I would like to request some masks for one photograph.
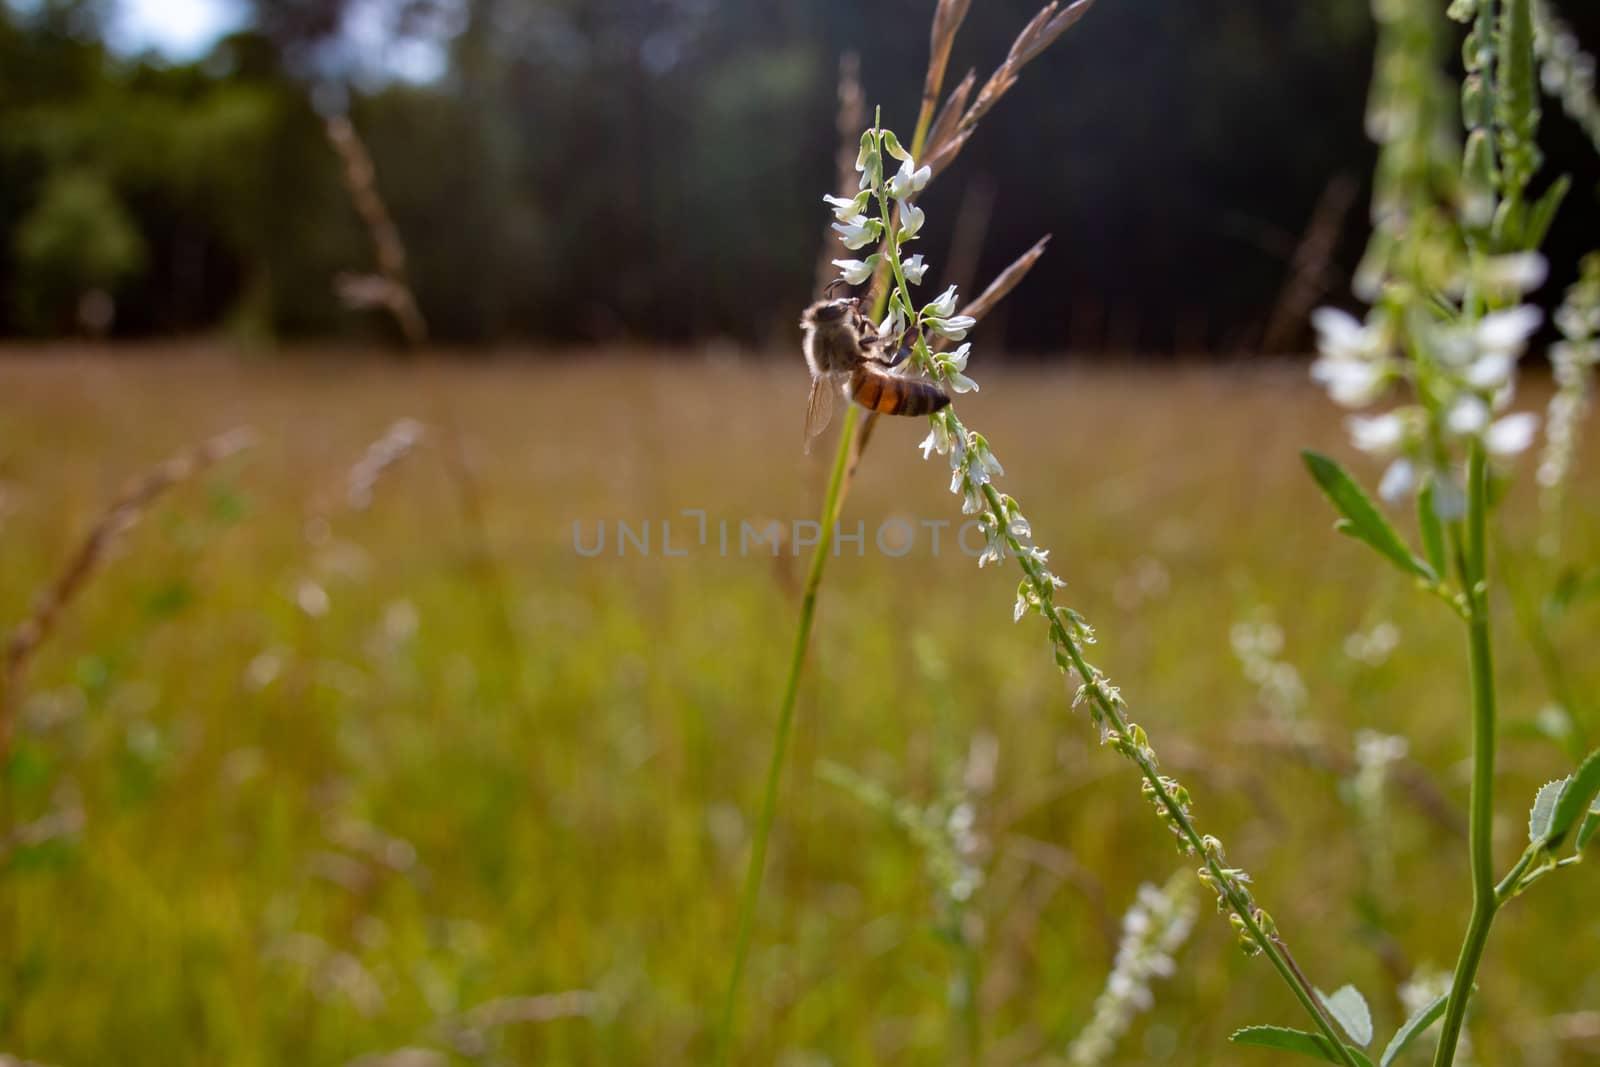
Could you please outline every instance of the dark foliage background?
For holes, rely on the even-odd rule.
[[[254,0],[250,26],[192,64],[117,55],[104,42],[108,3],[43,1],[26,13],[0,3],[0,335],[63,335],[82,329],[85,290],[114,296],[118,337],[222,331],[253,338],[301,339],[387,332],[382,318],[342,309],[332,290],[336,273],[370,268],[371,251],[342,186],[317,113],[347,108],[376,159],[380,186],[407,242],[418,298],[438,340],[458,343],[668,341],[784,342],[811,287],[825,216],[818,198],[832,183],[838,56],[859,50],[868,104],[882,104],[886,123],[910,129],[927,48],[928,0]],[[1034,67],[924,202],[936,224],[922,250],[939,269],[987,277],[1047,231],[1056,235],[1050,252],[997,324],[1011,348],[1230,353],[1259,348],[1300,237],[1331,180],[1363,180],[1372,158],[1362,128],[1371,46],[1366,0],[1232,0],[1222,4],[1105,0]],[[1578,180],[1551,250],[1560,270],[1600,240],[1600,162],[1551,101],[1545,179],[1566,171]],[[1038,0],[975,3],[951,68],[988,74]],[[383,55],[353,43],[352,20],[381,27],[391,50],[433,41],[448,50],[445,74],[422,84],[393,79]],[[1359,188],[1330,267],[1336,298],[1361,250],[1366,192]],[[982,255],[972,264],[949,247],[961,213],[982,222]],[[1585,0],[1560,3],[1590,48],[1600,48],[1600,10]],[[1293,329],[1276,346],[1304,346],[1305,330]]]

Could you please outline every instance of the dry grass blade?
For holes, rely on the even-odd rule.
[[[1068,29],[1083,17],[1091,7],[1095,0],[1077,0],[1048,20],[1026,41],[1019,39],[1020,50],[1014,46],[1013,51],[1018,54],[1021,65],[1030,62],[1050,46]]]
[[[144,516],[157,499],[176,486],[253,444],[254,434],[248,428],[236,428],[168,458],[130,486],[94,524],[53,583],[40,596],[31,615],[14,629],[7,640],[0,672],[0,754],[6,750],[16,695],[30,659],[53,631],[63,611],[80,595],[118,540]]]
[[[966,110],[973,91],[976,85],[976,71],[970,68],[965,76],[950,93],[944,105],[939,111],[928,136],[928,144],[936,149],[951,140]]]
[[[856,51],[848,51],[841,55],[839,69],[837,129],[839,145],[836,161],[836,189],[843,191],[854,186],[856,174],[854,167],[857,154],[860,131],[866,120],[864,93],[860,81],[860,56]],[[824,239],[816,274],[815,290],[821,292],[835,274],[832,262],[834,233],[829,226],[824,229]]]
[[[918,127],[925,130],[932,119],[938,100],[954,41],[970,7],[970,0],[940,0],[933,19],[930,36],[930,57],[924,83]]]
[[[1052,235],[1047,234],[1002,271],[980,295],[962,308],[960,313],[981,321],[991,310],[1021,282],[1044,253]]]
[[[1016,83],[1024,67],[1047,49],[1088,12],[1095,0],[1076,0],[1063,10],[1053,0],[1042,8],[1025,26],[1013,43],[1006,58],[986,82],[976,99],[942,140],[932,141],[928,161],[936,174],[949,165],[981,120]]]
[[[406,272],[406,255],[398,230],[377,190],[375,170],[369,153],[350,121],[342,116],[334,116],[325,121],[326,136],[343,163],[343,178],[354,205],[373,241],[379,276],[342,276],[338,283],[341,296],[354,307],[383,306],[394,316],[410,346],[420,348],[427,343],[427,327],[415,300]]]
[[[1329,181],[1320,197],[1305,231],[1294,253],[1291,271],[1285,281],[1263,335],[1261,350],[1266,352],[1285,351],[1308,319],[1313,306],[1335,285],[1335,272],[1330,266],[1338,245],[1342,225],[1356,197],[1357,183],[1347,175],[1339,175]]]
[[[490,1032],[512,1024],[537,1024],[572,1018],[593,1017],[604,1012],[605,1002],[601,994],[586,990],[571,990],[552,994],[502,997],[480,1005],[445,1023],[443,1029],[448,1033],[451,1044],[465,1056],[481,1055],[489,1046]]]

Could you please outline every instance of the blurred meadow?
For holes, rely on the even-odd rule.
[[[798,450],[804,371],[792,364],[631,351],[416,367],[324,357],[243,362],[194,346],[179,349],[7,351],[0,367],[0,617],[17,621],[120,487],[181,446],[248,424],[255,446],[173,490],[122,540],[29,669],[11,756],[0,1031],[12,1053],[46,1064],[701,1063],[732,940],[735,901],[806,553],[717,551],[717,523],[812,517],[826,462]],[[1078,605],[1102,633],[1101,660],[1164,739],[1163,752],[1318,973],[1362,984],[1384,1026],[1404,1018],[1395,990],[1420,965],[1449,966],[1464,908],[1462,647],[1450,616],[1337,537],[1296,456],[1304,444],[1339,450],[1337,417],[1293,365],[1109,371],[1075,361],[1051,369],[1000,365],[966,404],[995,434]],[[958,1037],[947,999],[953,957],[938,936],[925,859],[898,829],[818,773],[831,761],[922,803],[964,778],[987,877],[973,898],[986,1064],[1051,1062],[1088,1019],[1136,887],[1190,866],[1155,832],[1128,768],[1108,757],[1025,627],[1007,627],[1008,584],[924,536],[900,559],[879,554],[871,539],[880,522],[955,519],[942,468],[913,449],[921,426],[883,426],[844,517],[868,530],[864,557],[846,543],[824,592],[756,937],[739,1063],[945,1063]],[[1542,908],[1509,907],[1472,1032],[1480,1063],[1593,1063],[1599,923],[1580,875],[1542,890]],[[1114,1062],[1246,1063],[1224,1040],[1237,1025],[1293,1009],[1262,963],[1239,955],[1226,924],[1205,915]],[[1503,796],[1527,797],[1567,759],[1539,715],[1550,694],[1511,608],[1549,585],[1525,507],[1502,508],[1509,589],[1494,622],[1503,640]],[[1314,744],[1298,750],[1234,653],[1237,624],[1276,624],[1303,684]],[[1353,829],[1347,761],[1362,728],[1411,739],[1376,850]],[[1600,467],[1592,439],[1573,489],[1567,548],[1578,559],[1600,550]],[[1599,683],[1593,603],[1550,627],[1581,694]],[[366,507],[349,495],[367,447],[406,417],[425,424],[418,445],[376,475]],[[651,550],[584,556],[599,522],[655,526]],[[1496,828],[1502,855],[1521,846],[1521,809],[1510,799]],[[682,508],[706,511],[707,547]],[[1355,643],[1387,622],[1399,641]],[[1600,735],[1591,699],[1575,729]]]
[[[1469,908],[1470,729],[1488,704],[1468,691],[1461,625],[1482,603],[1467,592],[1449,610],[1337,532],[1299,450],[1325,450],[1373,487],[1413,460],[1442,486],[1461,447],[1480,471],[1525,346],[1516,409],[1585,416],[1600,332],[1600,258],[1565,299],[1600,225],[1599,6],[1566,0],[1534,6],[1455,0],[1456,16],[1509,11],[1490,88],[1441,0],[1042,3],[1038,0],[0,0],[0,1067],[455,1067],[459,1065],[1271,1065],[1275,1054],[1228,1044],[1238,1027],[1319,1012],[1306,984],[1360,986],[1386,1036],[1450,982]],[[1071,602],[1099,631],[1094,653],[1271,916],[1219,915],[1124,762],[1103,741],[1030,619],[1011,625],[1016,571],[981,567],[959,496],[984,450],[966,434],[948,462],[924,419],[881,419],[850,487],[800,678],[793,742],[775,744],[830,472],[830,438],[802,447],[808,381],[797,320],[838,268],[862,296],[898,277],[910,370],[937,377],[988,436]],[[1525,848],[1529,800],[1600,742],[1600,435],[1587,419],[1561,509],[1523,454],[1493,513],[1491,604],[1499,714],[1492,845],[1502,864]],[[1600,931],[1591,861],[1506,904],[1480,971],[1459,1066],[1600,1063]],[[1338,402],[1405,376],[1441,391],[1355,427],[1409,452],[1386,473],[1307,371],[1309,352]],[[853,190],[857,138],[876,113],[920,158],[867,180],[830,234],[822,195]],[[1228,923],[1278,926],[1307,972],[1299,1001]],[[1131,979],[1127,950],[1158,923],[1154,886],[1183,922]],[[929,350],[972,329],[981,392],[964,393],[965,354]],[[783,771],[769,853],[759,818],[775,748]],[[741,900],[756,901],[740,986]],[[1415,540],[1410,505],[1386,512]]]

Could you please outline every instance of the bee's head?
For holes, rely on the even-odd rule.
[[[811,317],[816,323],[829,324],[841,322],[857,313],[859,302],[858,298],[838,298],[817,303],[811,310]]]

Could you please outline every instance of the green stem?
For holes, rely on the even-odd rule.
[[[761,807],[741,896],[735,950],[718,1031],[716,1063],[725,1066],[730,1060],[738,995],[750,945],[755,909],[760,894],[767,848],[776,813],[782,767],[792,729],[800,681],[814,618],[816,602],[842,502],[841,491],[859,409],[851,404],[844,417],[823,508],[820,534],[807,577],[786,684],[780,708]]]
[[[1190,849],[1202,858],[1215,886],[1241,921],[1252,942],[1263,952],[1344,1065],[1357,1067],[1331,1019],[1280,937],[1268,934],[1256,917],[1257,906],[1238,888],[1232,875],[1223,867],[1215,851],[1208,848],[1184,809],[1168,788],[1154,761],[1135,745],[1126,750]],[[1129,735],[1131,726],[1118,703],[1110,698],[1096,682],[1097,672],[1087,663],[1075,638],[1069,633],[1051,599],[1053,584],[1038,572],[1022,546],[1007,532],[1011,550],[1048,610],[1047,616],[1054,640],[1064,650],[1079,677],[1084,680],[1090,700],[1120,734]],[[998,491],[989,483],[982,488],[992,516],[1002,530],[1009,531],[1009,518]]]
[[[1473,729],[1469,835],[1469,851],[1473,896],[1472,911],[1452,981],[1450,996],[1434,1057],[1434,1067],[1451,1067],[1465,1017],[1466,1006],[1498,907],[1492,850],[1493,786],[1495,759],[1495,724],[1496,712],[1486,584],[1486,528],[1487,494],[1486,460],[1482,443],[1473,441],[1469,456],[1467,530],[1461,562],[1470,612],[1468,627]]]

